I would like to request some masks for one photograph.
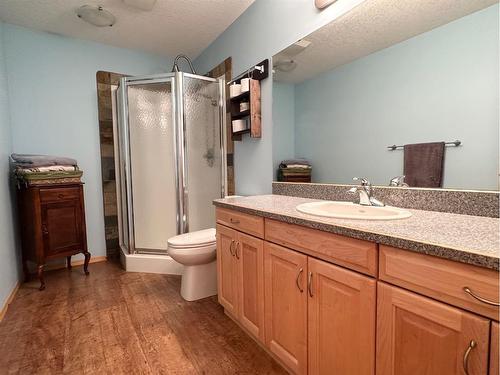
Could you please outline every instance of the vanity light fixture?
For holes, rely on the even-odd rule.
[[[115,24],[116,20],[115,16],[101,6],[83,5],[76,10],[76,15],[83,20],[95,26],[102,27],[108,26],[109,28]]]

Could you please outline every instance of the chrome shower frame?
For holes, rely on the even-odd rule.
[[[185,77],[218,83],[218,99],[220,138],[221,166],[221,198],[227,194],[227,174],[225,113],[226,113],[224,93],[225,82],[223,78],[212,78],[184,72],[173,72],[163,74],[133,77],[122,77],[117,91],[118,117],[118,135],[120,175],[120,193],[126,195],[127,217],[127,233],[120,234],[128,239],[127,251],[131,254],[139,253],[135,246],[134,209],[132,187],[132,177],[130,138],[129,109],[127,90],[128,86],[161,83],[171,83],[172,95],[173,146],[175,165],[176,206],[176,231],[178,235],[189,231],[189,214],[188,210],[189,196],[187,176],[188,176],[186,132],[186,121],[184,111],[184,81]],[[120,238],[120,246],[123,246],[123,240]],[[123,170],[125,176],[121,175]],[[124,189],[121,184],[125,184]]]

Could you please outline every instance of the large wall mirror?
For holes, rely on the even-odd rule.
[[[398,0],[366,0],[347,14],[298,41],[273,57],[273,161],[279,181],[351,184],[354,176],[366,177],[375,185],[389,185],[394,176],[409,175],[408,184],[414,187],[435,187],[486,190],[499,190],[499,6],[496,0]],[[284,159],[289,161],[280,169],[279,165]],[[405,184],[393,179],[392,184]],[[310,162],[311,168],[303,167]]]

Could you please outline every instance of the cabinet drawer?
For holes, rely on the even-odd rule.
[[[266,240],[282,245],[325,260],[375,277],[377,273],[377,244],[366,241],[351,238],[304,227],[292,224],[285,223],[270,219],[265,219],[265,226]]]
[[[40,199],[42,203],[51,202],[56,202],[60,201],[69,200],[79,199],[80,195],[80,187],[76,187],[72,188],[62,188],[40,189]]]
[[[217,222],[224,225],[252,235],[260,238],[264,238],[264,218],[256,216],[247,214],[232,210],[220,208],[217,208],[216,213]]]
[[[498,304],[499,295],[498,272],[492,270],[456,262],[427,255],[415,253],[399,249],[381,245],[380,254],[379,279],[386,281],[451,304],[474,312],[493,319],[498,320],[499,308],[479,299],[485,299]],[[465,291],[464,288],[468,288],[469,292]],[[474,297],[472,293],[479,298]]]

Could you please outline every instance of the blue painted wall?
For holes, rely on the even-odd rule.
[[[85,190],[85,200],[89,249],[95,257],[105,255],[105,240],[102,197],[96,83],[95,73],[100,70],[135,75],[158,73],[170,71],[172,59],[151,55],[141,52],[113,47],[97,43],[40,32],[5,23],[4,33],[6,60],[9,89],[13,151],[20,153],[36,153],[64,155],[76,158],[84,172]]]
[[[269,58],[292,43],[343,14],[354,6],[362,2],[362,0],[339,0],[333,5],[322,11],[317,10],[311,0],[276,1],[264,0],[256,0],[242,15],[195,60],[195,66],[199,72],[208,71],[228,57],[232,57],[234,76],[264,59]],[[236,142],[234,159],[235,167],[236,193],[244,195],[270,193],[274,172],[273,163],[272,120],[272,76],[262,82],[261,90],[262,104],[262,139],[252,139],[245,137],[243,142]]]
[[[282,83],[274,81],[273,84],[273,158],[274,178],[276,179],[277,170],[279,165],[282,160],[293,158],[295,155],[295,85],[288,83]]]
[[[19,278],[19,259],[18,250],[16,244],[16,239],[12,206],[11,188],[9,174],[9,158],[12,148],[12,141],[10,127],[9,102],[7,88],[8,84],[5,63],[5,56],[3,38],[4,28],[4,24],[0,21],[0,261],[0,310],[4,305],[4,303],[15,286]]]
[[[402,174],[403,164],[403,151],[386,151],[386,145],[461,139],[463,147],[446,149],[444,187],[454,188],[498,189],[499,115],[499,52],[498,33],[499,9],[498,4],[325,73],[296,86],[295,107],[296,130],[295,139],[296,156],[306,157],[313,162],[313,180],[320,182],[350,183],[352,176],[366,176],[374,183],[386,185],[391,177]]]

